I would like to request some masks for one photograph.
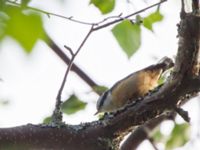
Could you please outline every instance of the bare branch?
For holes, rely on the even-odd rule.
[[[73,71],[84,81],[93,89],[94,87],[99,86],[95,81],[94,81],[82,70],[74,63],[73,62],[71,69],[71,71]],[[46,36],[48,40],[47,40],[48,42],[45,41],[48,46],[64,61],[68,66],[70,62],[70,59],[58,46],[47,34]]]
[[[73,62],[75,58],[78,54],[85,43],[93,31],[93,26],[92,26],[87,34],[83,40],[75,53],[73,54],[68,66],[63,79],[62,83],[57,95],[56,100],[56,104],[54,112],[52,118],[52,123],[55,124],[59,124],[62,122],[61,103],[62,105],[61,96],[62,92],[64,88],[65,82],[66,84],[67,77],[72,66]]]
[[[136,12],[135,12],[124,17],[122,17],[119,19],[106,23],[102,25],[98,26],[94,28],[94,31],[101,29],[114,24],[124,20],[125,19],[127,19],[133,16],[143,12],[149,9],[159,5],[162,3],[166,2],[168,0],[163,0],[159,2],[149,6]]]
[[[175,111],[187,122],[189,123],[190,122],[190,118],[187,111],[183,110],[182,108],[176,107],[175,106]]]
[[[119,22],[125,20],[123,19],[127,19],[135,15],[143,12],[147,10],[156,6],[158,6],[167,1],[168,0],[161,0],[160,2],[156,3],[145,8],[133,13],[128,15],[124,17],[122,17],[122,13],[118,14],[120,15],[114,16],[110,16],[100,21],[95,23],[91,23],[87,22],[74,19],[73,18],[72,16],[68,17],[61,15],[50,12],[45,11],[40,9],[28,6],[26,6],[26,8],[31,10],[46,14],[48,17],[53,16],[59,17],[71,21],[85,25],[96,26],[93,30],[95,31],[106,27]],[[6,2],[7,2],[14,5],[21,6],[21,4],[20,4],[15,1],[6,0]],[[106,23],[102,25],[101,24],[111,19],[115,19],[113,18],[119,18],[119,19]]]
[[[31,10],[39,12],[45,14],[49,17],[51,16],[55,16],[61,18],[66,19],[73,22],[79,23],[85,25],[95,25],[92,23],[86,22],[74,19],[72,16],[68,17],[58,14],[46,11],[36,8],[28,6],[26,6],[26,8]],[[16,5],[21,7],[21,4],[16,2],[16,1],[7,0],[5,1],[11,4]]]
[[[123,13],[118,14],[120,15],[114,16],[110,16],[106,18],[105,18],[102,20],[96,23],[95,24],[95,25],[99,25],[111,19],[120,19],[118,18],[123,19],[125,18],[122,17]]]
[[[70,53],[72,57],[74,54],[71,48],[65,45],[64,46]]]
[[[155,144],[154,139],[150,137],[148,137],[149,142],[150,142],[154,149],[155,150],[159,150]]]

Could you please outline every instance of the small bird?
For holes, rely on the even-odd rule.
[[[96,106],[98,111],[94,114],[97,114],[101,112],[112,112],[124,106],[124,105],[133,101],[137,98],[143,96],[149,92],[149,91],[154,89],[158,85],[158,81],[162,73],[168,69],[174,66],[174,65],[173,61],[169,58],[168,57],[164,57],[156,64],[155,64],[133,73],[122,79],[116,83],[108,90],[103,93],[99,98]]]

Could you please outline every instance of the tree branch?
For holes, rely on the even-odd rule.
[[[45,14],[49,17],[51,16],[55,16],[61,18],[66,19],[70,21],[85,25],[95,25],[92,23],[86,22],[78,20],[73,18],[72,16],[68,17],[58,14],[46,11],[36,8],[28,6],[26,6],[26,9],[28,9],[38,12]],[[16,2],[17,1],[13,1],[7,0],[5,1],[7,2],[14,5],[21,7],[21,4]]]
[[[65,82],[66,84],[67,77],[71,68],[73,64],[74,60],[87,40],[93,31],[93,26],[92,26],[87,34],[81,43],[77,50],[73,55],[72,53],[72,57],[69,63],[66,71],[62,82],[56,98],[56,102],[55,109],[53,113],[52,119],[52,123],[58,125],[61,123],[62,123],[62,119],[61,104],[62,104],[61,97],[62,92],[64,88]]]
[[[53,16],[59,17],[65,19],[69,20],[70,21],[85,25],[94,26],[93,31],[95,31],[117,23],[124,20],[125,19],[127,19],[135,15],[145,11],[156,6],[160,6],[163,3],[167,1],[168,0],[162,0],[159,2],[142,9],[138,11],[128,15],[124,17],[122,17],[122,14],[115,16],[110,16],[100,21],[95,23],[91,23],[75,19],[74,20],[72,16],[68,17],[61,15],[50,12],[45,11],[40,9],[28,6],[25,6],[26,9],[28,9],[42,13],[47,15],[48,17]],[[21,4],[16,2],[17,1],[13,1],[7,0],[5,1],[7,2],[14,5],[21,7]],[[109,23],[102,24],[108,20],[113,19],[114,19],[117,18],[116,20],[108,22]]]
[[[92,88],[97,87],[95,86],[99,86],[96,82],[89,77],[85,72],[74,63],[73,62],[71,69],[71,71],[73,71],[84,81]],[[48,35],[46,35],[48,40],[46,41],[49,41],[45,43],[61,58],[67,65],[69,65],[70,59],[58,46]]]
[[[143,12],[149,9],[159,5],[162,3],[166,2],[168,0],[162,0],[159,2],[154,4],[142,9],[138,11],[128,15],[124,17],[121,17],[118,19],[104,24],[96,27],[94,27],[94,31],[97,31],[98,30],[106,27],[117,23],[129,18],[133,16]]]

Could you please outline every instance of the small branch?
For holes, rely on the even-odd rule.
[[[64,46],[70,53],[72,57],[74,54],[71,48],[65,45]]]
[[[68,17],[54,13],[45,11],[40,9],[28,6],[25,7],[25,8],[35,11],[45,14],[49,17],[51,16],[55,16],[61,18],[66,19],[73,22],[79,23],[85,25],[94,25],[94,23],[91,23],[78,20],[74,19],[73,18],[72,16]],[[11,4],[16,5],[21,7],[21,4],[20,4],[15,1],[6,0],[6,2],[7,2]]]
[[[110,19],[120,19],[118,18],[123,19],[124,19],[122,16],[123,13],[118,14],[120,15],[114,16],[110,16],[106,18],[105,18],[102,20],[96,23],[95,24],[95,25],[99,25],[109,20]]]
[[[156,6],[158,6],[162,4],[162,3],[168,1],[166,0],[162,0],[158,3],[157,3],[145,8],[131,14],[124,17],[121,17],[122,13],[119,15],[115,16],[111,16],[104,19],[103,20],[96,23],[91,23],[87,22],[74,19],[73,18],[72,16],[68,17],[54,13],[45,11],[40,9],[28,6],[25,7],[25,8],[35,11],[45,14],[49,17],[51,16],[55,16],[61,18],[66,19],[73,22],[79,23],[84,25],[88,25],[97,26],[97,27],[93,29],[93,31],[98,30],[100,29],[108,26],[119,22],[125,19],[127,19],[135,15],[145,11]],[[17,1],[13,1],[7,0],[5,1],[7,2],[14,5],[21,7],[21,4],[16,2]],[[105,22],[110,19],[114,19],[112,18],[119,18],[119,19],[106,23],[100,26],[100,24],[104,23]]]
[[[185,4],[184,0],[181,0],[181,12],[184,13],[185,13]]]
[[[179,107],[175,107],[175,111],[187,122],[189,123],[190,121],[190,116],[189,118],[188,112]]]
[[[93,25],[83,40],[75,53],[73,54],[68,66],[64,76],[63,80],[61,84],[61,86],[58,92],[56,99],[56,104],[54,112],[52,118],[52,123],[56,124],[56,125],[61,123],[62,121],[61,105],[62,104],[61,97],[62,92],[64,88],[65,82],[66,84],[67,77],[71,68],[73,64],[73,62],[75,58],[78,54],[85,43],[93,31]]]
[[[94,81],[82,70],[74,63],[73,62],[71,69],[71,71],[73,71],[84,81],[93,89],[95,87],[100,86]],[[47,40],[48,42],[45,41],[46,43],[58,56],[62,60],[68,65],[69,65],[70,61],[70,59],[58,46],[47,34],[46,36],[48,40]]]
[[[161,5],[160,3],[157,7],[157,11],[161,10],[160,9]],[[159,0],[161,1],[163,0]]]
[[[159,150],[156,145],[155,146],[154,139],[150,137],[148,139],[152,146],[153,146],[154,150]]]
[[[127,19],[135,15],[143,12],[149,9],[159,5],[162,3],[166,2],[168,0],[163,0],[159,2],[149,6],[136,12],[135,12],[124,17],[121,17],[121,18],[107,23],[100,26],[94,28],[94,31],[101,29],[114,24],[124,20],[125,19]]]

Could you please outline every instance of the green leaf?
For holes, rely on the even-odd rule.
[[[119,44],[124,51],[127,55],[129,58],[137,51],[141,44],[141,29],[139,24],[134,24],[132,23],[128,20],[124,20],[124,21],[116,25],[112,30],[112,32],[117,40]]]
[[[143,19],[143,23],[144,27],[145,27],[150,30],[153,31],[153,27],[152,27],[154,23],[158,22],[163,20],[163,15],[158,11],[157,11],[153,13]]]
[[[0,105],[7,105],[11,102],[9,100],[5,99],[0,99]]]
[[[108,88],[104,86],[96,86],[92,88],[94,89],[94,91],[101,95],[101,94],[107,90],[108,90]]]
[[[156,130],[152,136],[154,140],[156,143],[159,142],[164,141],[165,137],[161,132],[159,128],[158,130]]]
[[[13,6],[6,9],[6,12],[9,17],[9,18],[6,23],[6,26],[5,33],[13,38],[20,43],[23,48],[24,48],[25,52],[29,53],[32,51],[33,47],[36,43],[38,39],[43,38],[41,39],[45,39],[45,35],[43,27],[42,19],[40,15],[33,13],[25,14],[18,8]]]
[[[21,0],[21,4],[23,7],[27,6],[30,1],[31,0]]]
[[[50,124],[52,121],[52,116],[47,116],[49,117],[46,117],[43,121],[44,124]]]
[[[106,14],[111,12],[114,8],[115,6],[115,0],[91,0],[90,3],[91,4],[95,5],[101,12],[102,14]]]
[[[166,144],[166,149],[169,150],[173,149],[177,147],[183,146],[189,139],[189,131],[190,129],[188,124],[186,123],[182,123],[184,124],[175,124],[175,126],[172,131],[171,135]]]
[[[0,0],[0,10],[2,10],[5,5],[5,0]]]
[[[162,75],[159,79],[158,81],[158,85],[160,85],[164,83],[166,79],[166,77]]]
[[[76,97],[75,95],[71,95],[62,105],[62,108],[61,109],[63,113],[68,114],[68,115],[73,114],[85,108],[87,103],[83,102]]]
[[[0,11],[0,40],[2,40],[3,39],[5,35],[5,31],[7,24],[8,17],[7,14],[2,11]]]

